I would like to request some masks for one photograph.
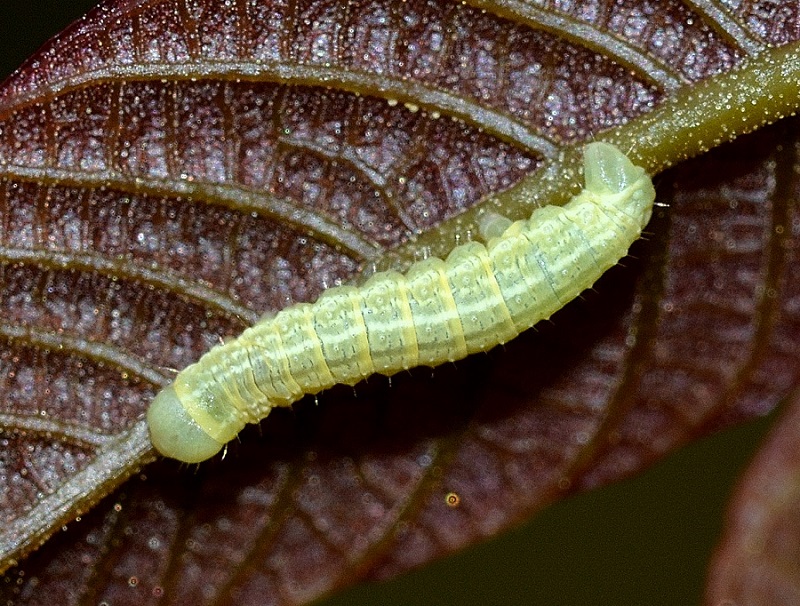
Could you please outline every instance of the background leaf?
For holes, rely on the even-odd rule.
[[[29,583],[28,587],[32,586],[30,584]],[[175,471],[173,470],[172,470],[173,472]]]
[[[700,603],[706,576],[706,568],[719,537],[723,516],[733,483],[750,458],[773,418],[769,418],[721,432],[690,445],[634,478],[572,497],[551,506],[521,527],[425,567],[383,583],[357,586],[322,602],[325,606],[364,606],[377,603],[395,606],[478,606],[488,603],[512,605],[527,604],[648,604],[668,606]]]
[[[800,472],[797,467],[800,456],[800,409],[796,396],[788,404],[779,424],[774,430],[743,478],[735,494],[726,526],[726,531],[711,568],[707,598],[708,603],[778,604],[791,604],[800,601],[800,591],[797,580],[798,574],[800,546],[797,535],[796,524],[800,502]]]

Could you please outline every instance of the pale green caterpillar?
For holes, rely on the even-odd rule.
[[[405,275],[395,272],[376,273],[361,287],[344,286],[329,289],[313,304],[296,304],[244,331],[237,339],[216,347],[178,374],[173,383],[161,391],[151,404],[147,416],[152,442],[160,453],[187,462],[200,462],[214,455],[247,424],[261,421],[273,407],[290,405],[306,394],[313,394],[339,383],[352,385],[375,373],[389,375],[420,365],[434,366],[503,344],[564,306],[620,260],[638,237],[651,216],[655,193],[650,177],[612,144],[590,143],[584,153],[585,189],[562,207],[550,206],[537,209],[528,220],[514,222],[507,227],[494,219],[485,231],[502,233],[485,244],[474,242],[455,247],[445,260],[431,258],[414,264]]]

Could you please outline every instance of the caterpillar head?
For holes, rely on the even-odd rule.
[[[208,435],[188,413],[182,404],[173,383],[165,388],[154,398],[147,412],[147,419],[152,443],[161,454],[188,463],[198,463],[211,457],[221,450],[224,445]]]

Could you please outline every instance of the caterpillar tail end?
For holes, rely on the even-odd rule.
[[[189,416],[175,391],[172,384],[165,388],[154,398],[147,412],[147,420],[151,441],[154,446],[162,455],[188,463],[198,463],[210,458],[219,452],[224,445],[211,437]]]
[[[644,176],[645,172],[643,168],[634,165],[626,155],[613,145],[603,142],[591,142],[584,148],[584,167],[586,188],[597,194],[619,194]]]
[[[652,181],[643,167],[634,165],[629,158],[613,145],[602,142],[593,142],[586,146],[584,152],[584,173],[587,191],[591,194],[622,211],[632,220],[635,227],[640,233],[649,222],[656,194]]]

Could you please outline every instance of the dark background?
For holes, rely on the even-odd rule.
[[[683,605],[700,603],[706,567],[720,532],[727,499],[737,477],[757,447],[772,419],[765,419],[700,441],[632,480],[559,503],[524,526],[494,540],[385,584],[356,587],[325,602],[323,606],[353,606],[371,604],[415,606],[560,605]],[[5,77],[51,36],[96,4],[94,0],[0,0],[0,77]]]

